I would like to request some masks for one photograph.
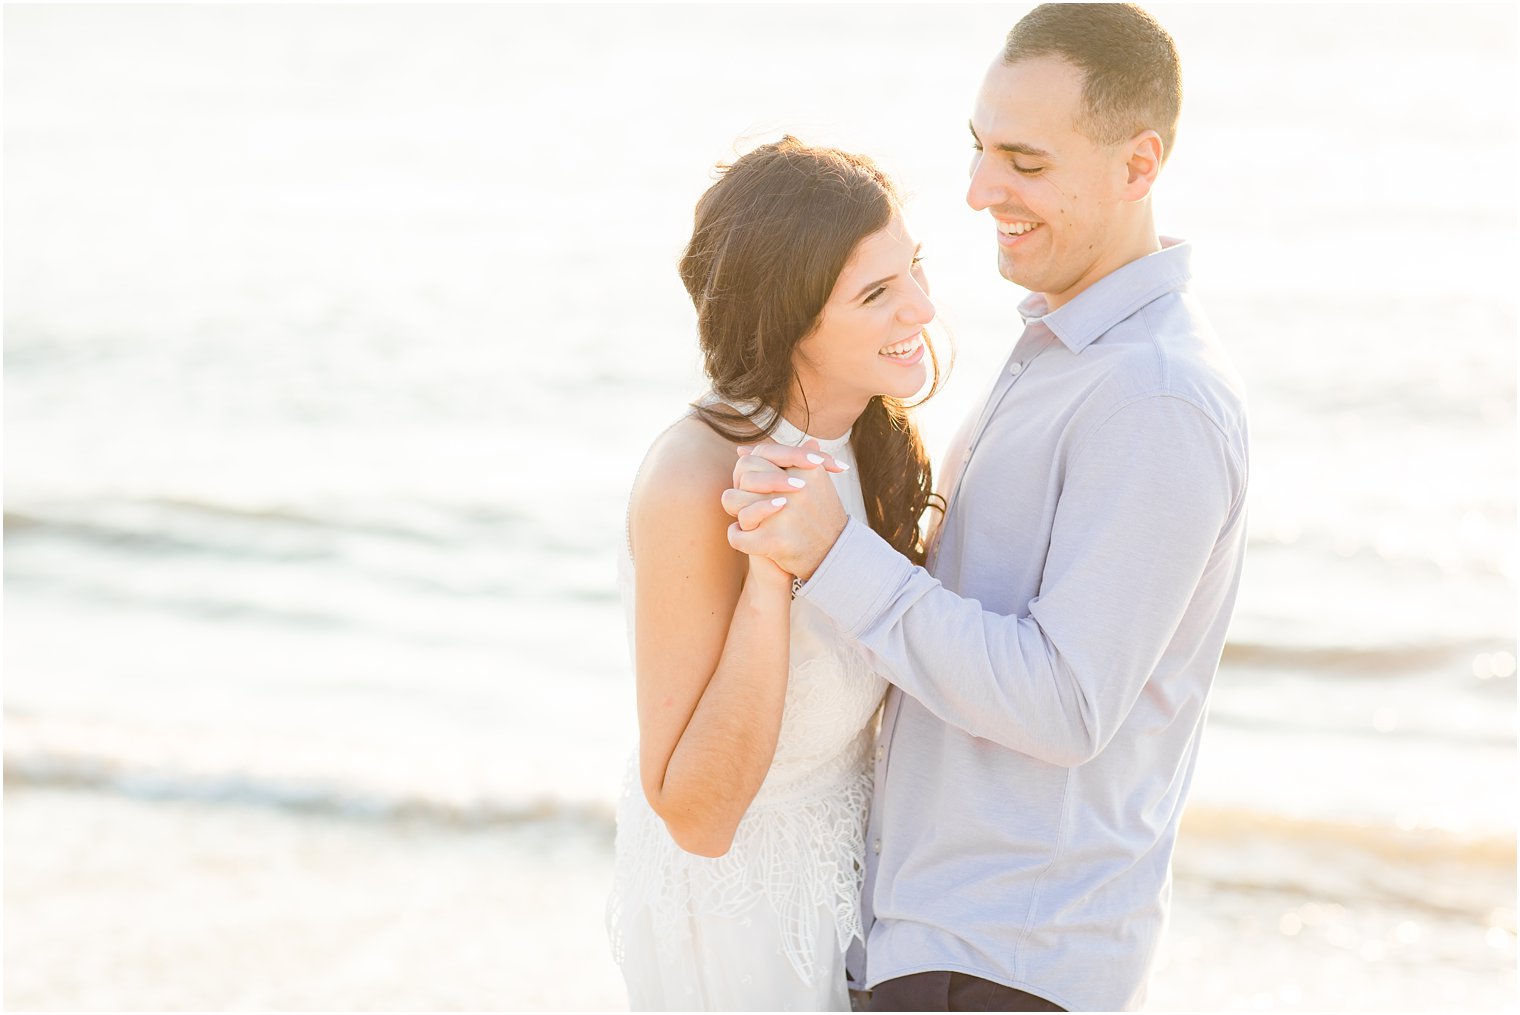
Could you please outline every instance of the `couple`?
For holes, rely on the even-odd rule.
[[[1181,92],[1177,55],[1168,33],[1133,5],[1045,4],[1016,24],[975,97],[969,206],[990,214],[1002,276],[1030,291],[1004,365],[956,439],[937,490],[905,402],[939,372],[923,331],[935,315],[918,251],[891,183],[868,159],[787,139],[741,156],[701,198],[680,273],[695,304],[711,392],[655,441],[633,486],[622,580],[635,651],[640,742],[620,809],[610,928],[634,1009],[848,1010],[853,986],[872,1010],[1113,1010],[1139,1007],[1169,906],[1170,857],[1243,561],[1248,444],[1241,390],[1187,287],[1189,246],[1157,237],[1148,196],[1172,145]],[[942,508],[932,537],[920,538],[929,507]]]

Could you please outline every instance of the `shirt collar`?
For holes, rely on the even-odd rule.
[[[1047,312],[1045,296],[1033,292],[1017,307],[1026,324],[1041,322],[1074,353],[1079,353],[1115,325],[1163,295],[1184,288],[1191,277],[1190,267],[1191,245],[1183,240],[1161,236],[1162,249],[1128,263],[1100,279],[1063,306]]]

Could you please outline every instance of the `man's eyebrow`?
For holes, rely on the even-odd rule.
[[[993,146],[993,150],[1010,154],[1018,154],[1040,159],[1054,160],[1053,154],[1037,147],[1023,143],[1004,143]],[[981,141],[974,128],[968,120],[968,126],[974,139],[979,145]]]
[[[895,273],[891,275],[871,282],[862,287],[854,299],[858,300],[867,295],[877,287],[892,281],[899,276]],[[920,242],[915,247],[914,254],[915,260],[922,251],[922,243]]]

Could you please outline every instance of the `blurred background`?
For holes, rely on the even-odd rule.
[[[620,1008],[625,1000],[602,930],[619,776],[634,739],[632,680],[613,577],[627,489],[648,441],[702,390],[692,313],[673,268],[713,164],[783,132],[872,154],[903,183],[956,366],[946,390],[920,411],[931,451],[940,451],[1017,334],[1019,290],[997,277],[991,228],[963,205],[970,106],[981,75],[1024,6],[107,6],[7,6],[4,12],[4,917],[4,1005],[11,1009]],[[1155,1010],[1402,1010],[1515,1008],[1517,15],[1513,5],[1153,6],[1180,45],[1187,91],[1178,146],[1155,197],[1161,231],[1194,241],[1198,290],[1250,389],[1254,446],[1250,557],[1176,858],[1174,916],[1149,1002]]]

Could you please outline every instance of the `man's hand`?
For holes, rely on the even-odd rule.
[[[740,449],[734,472],[734,487],[722,495],[723,508],[736,519],[727,532],[730,545],[745,553],[767,557],[782,569],[805,580],[811,577],[845,527],[847,516],[828,473],[846,471],[844,467],[822,451],[814,440],[799,448],[770,443]]]

